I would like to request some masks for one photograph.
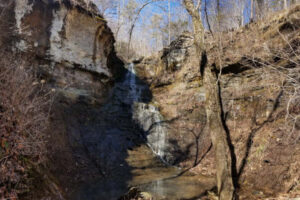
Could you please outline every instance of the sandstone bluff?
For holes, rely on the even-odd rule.
[[[38,73],[39,77],[46,81],[48,87],[57,91],[51,112],[51,125],[48,131],[48,159],[42,172],[46,174],[41,183],[26,199],[117,199],[128,192],[129,187],[138,188],[145,196],[150,195],[158,199],[196,199],[214,188],[215,163],[209,133],[206,127],[205,101],[206,97],[203,82],[197,60],[192,33],[185,32],[166,48],[151,57],[128,61],[118,58],[114,48],[114,37],[105,20],[99,13],[96,6],[89,1],[79,0],[18,0],[12,1],[0,0],[0,11],[6,15],[6,21],[1,21],[1,27],[11,27],[0,36],[1,48],[22,55]],[[294,52],[299,52],[300,34],[300,6],[295,7],[263,22],[251,23],[245,27],[224,33],[223,57],[218,57],[219,48],[215,45],[213,36],[208,32],[205,36],[207,43],[208,65],[213,65],[223,74],[220,83],[224,114],[229,131],[235,157],[236,171],[235,177],[238,181],[242,199],[253,199],[273,197],[288,193],[296,194],[299,190],[300,148],[298,135],[300,126],[298,120],[293,133],[286,137],[284,108],[288,101],[287,95],[280,87],[284,81],[283,76],[263,77],[264,65],[269,62],[275,68],[296,79],[300,69],[294,67],[293,63],[265,52],[270,49],[288,48],[282,35],[287,38]],[[290,52],[292,58],[300,59]]]

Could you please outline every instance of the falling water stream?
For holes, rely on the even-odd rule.
[[[72,200],[116,200],[127,191],[131,187],[137,187],[142,191],[151,194],[154,200],[198,199],[207,189],[211,189],[214,183],[214,179],[189,173],[189,172],[182,174],[183,169],[169,165],[172,160],[171,147],[168,141],[168,131],[163,118],[158,109],[150,102],[145,100],[145,93],[147,86],[140,81],[135,72],[134,63],[127,66],[128,71],[123,81],[116,83],[112,97],[108,103],[104,105],[98,116],[100,117],[93,123],[89,125],[85,125],[82,131],[86,139],[87,147],[94,159],[99,160],[102,172],[106,174],[104,178],[76,186],[75,192],[71,197]],[[135,145],[134,142],[128,142],[128,139],[137,137],[137,134],[142,135],[143,141]]]
[[[126,76],[125,83],[129,83],[129,90],[127,98],[133,101],[133,119],[136,120],[139,125],[147,134],[147,143],[150,148],[163,162],[167,163],[169,158],[168,157],[168,149],[166,139],[167,141],[167,133],[166,129],[163,125],[163,118],[160,113],[158,109],[154,106],[150,104],[141,103],[140,101],[143,88],[136,83],[136,74],[133,63],[128,65],[128,72]]]
[[[128,99],[132,99],[135,103],[136,102],[139,100],[141,94],[141,90],[137,90],[136,79],[136,74],[133,62],[128,65],[128,72],[127,72],[125,80],[124,79],[125,84],[129,83],[129,90],[127,97]]]
[[[164,121],[162,116],[160,113],[158,108],[153,105],[140,102],[143,88],[138,85],[136,81],[136,75],[133,63],[128,65],[128,74],[127,72],[125,83],[129,83],[129,87],[128,98],[133,99],[133,118],[147,134],[147,145],[156,156],[151,156],[151,154],[144,152],[141,157],[145,158],[145,154],[153,158],[148,158],[154,167],[150,169],[145,168],[144,172],[139,172],[137,177],[133,176],[132,185],[138,186],[142,191],[146,191],[153,195],[154,199],[160,200],[167,199],[171,200],[182,199],[193,199],[200,196],[203,191],[211,187],[213,182],[211,178],[200,176],[196,176],[189,173],[179,176],[183,170],[176,167],[170,166],[169,163],[172,157],[170,151],[170,147],[168,143],[167,129],[164,125]],[[138,181],[135,183],[136,179],[139,179],[140,174],[143,174],[143,180]],[[134,158],[140,157],[136,151]],[[138,164],[132,164],[139,168],[140,163]],[[138,150],[139,153],[144,151]],[[130,159],[128,159],[128,163],[130,163]],[[146,151],[147,147],[143,150]]]

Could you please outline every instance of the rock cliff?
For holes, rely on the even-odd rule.
[[[299,128],[291,129],[291,124],[287,122],[285,111],[293,89],[294,81],[299,81],[299,32],[300,7],[296,6],[292,9],[271,17],[266,20],[250,24],[242,28],[224,33],[206,34],[205,39],[208,58],[207,65],[216,65],[220,79],[221,94],[224,114],[228,128],[232,149],[235,153],[234,166],[235,178],[241,185],[242,190],[262,191],[256,194],[248,193],[246,198],[253,199],[275,194],[274,191],[283,192],[294,190],[296,182],[300,179],[298,174],[300,150],[299,145]],[[189,168],[195,173],[214,174],[214,159],[208,130],[204,127],[206,119],[204,106],[205,94],[201,74],[193,43],[193,35],[189,33],[184,33],[167,48],[152,57],[146,58],[136,64],[136,70],[139,77],[150,85],[153,96],[151,104],[156,105],[163,116],[167,129],[167,142],[172,152],[174,164]],[[298,100],[293,99],[293,112],[298,113]]]
[[[0,5],[1,13],[7,17],[1,20],[1,27],[8,27],[0,37],[1,43],[12,48],[11,50],[21,53],[25,56],[31,58],[32,65],[36,66],[39,70],[42,76],[51,84],[65,95],[73,99],[81,97],[89,97],[89,101],[103,102],[113,82],[121,73],[120,63],[122,62],[116,57],[114,49],[114,37],[105,20],[99,13],[95,5],[89,1],[77,0],[79,1],[59,0],[45,0],[41,1],[27,0],[8,1],[2,0]]]
[[[209,132],[205,126],[206,118],[204,103],[206,99],[198,61],[193,43],[193,35],[187,32],[183,34],[168,47],[149,58],[145,58],[125,67],[121,60],[117,58],[114,49],[114,38],[105,20],[89,0],[0,0],[0,26],[3,31],[0,35],[0,43],[3,50],[20,54],[35,70],[42,81],[59,93],[52,110],[47,147],[49,151],[46,174],[53,177],[48,185],[53,185],[51,193],[61,192],[54,199],[100,199],[116,199],[127,190],[129,186],[143,185],[164,196],[166,191],[176,194],[186,185],[196,191],[189,199],[198,197],[199,188],[210,189],[214,182],[210,180],[190,174],[174,187],[182,172],[178,168],[166,167],[166,163],[179,166],[195,174],[215,175],[214,154],[211,148]],[[293,97],[299,93],[299,81],[300,7],[296,6],[264,21],[249,24],[245,27],[224,33],[206,34],[207,65],[215,65],[218,73],[224,114],[234,155],[235,179],[240,183],[241,199],[255,199],[273,196],[279,193],[299,192],[300,151],[299,146],[300,120],[296,116],[300,115],[299,100]],[[37,193],[28,199],[41,199],[46,194],[37,186]],[[199,184],[199,179],[204,180],[205,184]],[[173,182],[167,183],[171,176]]]
[[[35,169],[25,166],[28,174],[23,176],[31,183],[26,187],[33,191],[20,191],[21,199],[62,199],[70,193],[71,189],[65,191],[65,187],[74,187],[76,183],[82,181],[78,176],[88,179],[94,176],[102,176],[97,167],[97,163],[84,146],[77,147],[81,141],[77,141],[76,128],[80,127],[81,120],[86,120],[93,113],[86,110],[96,110],[95,105],[101,105],[109,99],[114,83],[125,74],[125,69],[122,61],[116,56],[114,48],[114,37],[104,18],[99,13],[97,7],[90,1],[81,0],[0,0],[0,39],[1,51],[7,52],[1,55],[11,56],[8,60],[21,57],[19,67],[29,67],[37,76],[42,86],[49,87],[55,96],[51,106],[50,124],[47,132],[41,134],[46,135],[47,155],[47,161]],[[83,169],[77,164],[85,162],[90,165]],[[80,158],[76,157],[80,152],[84,152]],[[94,108],[84,107],[88,105]],[[1,190],[0,198],[3,196]],[[0,187],[5,183],[1,182]]]

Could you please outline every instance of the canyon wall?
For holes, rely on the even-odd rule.
[[[206,99],[198,59],[196,55],[192,34],[186,32],[164,49],[151,57],[136,61],[129,71],[125,69],[121,60],[117,58],[114,49],[114,38],[105,20],[90,1],[78,0],[18,0],[12,1],[0,0],[0,26],[3,31],[0,35],[0,43],[3,50],[21,54],[37,73],[41,80],[60,94],[54,107],[48,142],[50,170],[67,196],[84,182],[94,183],[91,180],[113,177],[112,181],[107,181],[107,187],[127,189],[127,182],[132,179],[132,167],[127,164],[128,152],[138,146],[148,144],[157,155],[170,164],[188,168],[198,174],[215,175],[214,153],[211,148],[210,135],[205,125],[206,117],[204,104]],[[299,81],[299,32],[300,7],[298,6],[262,22],[252,23],[242,28],[224,33],[206,34],[207,65],[215,65],[218,71],[224,114],[236,163],[235,177],[241,185],[241,189],[252,191],[244,199],[254,199],[258,196],[273,195],[275,191],[286,193],[297,189],[299,180],[300,158],[299,140],[300,122],[296,120],[291,123],[289,116],[298,116],[300,111],[298,101],[291,101],[288,116],[286,112],[288,103],[293,93],[294,80]],[[94,104],[105,106],[94,108]]]
[[[0,7],[2,15],[1,22],[1,26],[5,31],[1,34],[0,39],[1,43],[15,52],[21,53],[27,58],[31,60],[31,64],[37,67],[41,76],[47,82],[70,99],[86,98],[87,97],[89,101],[104,102],[113,83],[122,73],[122,62],[116,57],[114,49],[114,37],[105,20],[99,13],[97,7],[89,1],[71,1],[49,0],[41,1],[27,0],[7,1],[1,0]]]
[[[279,192],[286,192],[291,190],[299,180],[298,172],[300,151],[299,146],[299,121],[290,123],[286,114],[287,105],[295,86],[294,80],[299,81],[299,32],[300,7],[296,6],[292,10],[282,12],[265,20],[250,24],[237,30],[221,33],[206,33],[205,37],[207,58],[206,65],[216,65],[220,85],[224,116],[228,128],[229,138],[232,145],[232,150],[235,154],[234,163],[235,179],[241,184],[241,188],[246,190],[259,191],[262,198],[266,194],[273,195],[275,190]],[[136,70],[139,77],[150,85],[153,97],[151,104],[155,105],[163,116],[167,134],[167,145],[171,151],[173,164],[188,168],[193,172],[211,175],[215,174],[214,153],[211,148],[210,134],[205,125],[206,117],[204,104],[205,100],[205,92],[200,71],[199,63],[193,43],[193,35],[189,33],[184,33],[167,48],[153,56],[136,62]],[[299,100],[293,99],[293,115],[299,114]],[[257,198],[248,193],[248,198]]]
[[[89,152],[84,145],[79,145],[85,141],[78,140],[79,130],[82,126],[82,121],[91,118],[91,112],[87,110],[96,110],[108,100],[116,81],[120,79],[126,72],[123,63],[116,55],[114,48],[114,37],[103,16],[99,14],[97,7],[91,1],[83,0],[0,0],[0,35],[1,55],[12,56],[8,60],[21,57],[19,67],[27,67],[39,78],[32,84],[39,84],[43,87],[50,88],[53,98],[49,110],[50,123],[46,133],[42,133],[45,138],[45,144],[47,151],[43,153],[47,159],[33,169],[29,164],[25,163],[26,174],[23,178],[30,181],[29,187],[30,191],[21,191],[19,195],[26,195],[21,199],[63,199],[71,193],[77,183],[87,179],[101,177],[101,173],[97,167],[97,158],[91,157]]]

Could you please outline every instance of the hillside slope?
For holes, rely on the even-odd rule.
[[[7,120],[11,122],[10,127],[0,127],[0,198],[47,199],[116,199],[127,191],[128,187],[135,186],[155,192],[163,199],[168,194],[175,198],[194,199],[207,193],[214,185],[215,163],[209,133],[206,126],[205,102],[206,96],[191,33],[185,32],[167,48],[150,57],[135,61],[127,66],[117,57],[114,48],[114,37],[105,20],[98,12],[95,6],[86,0],[18,0],[12,1],[0,0],[0,13],[6,18],[0,18],[0,40],[2,55],[14,61],[15,65],[7,64],[10,68],[30,69],[36,77],[26,81],[19,77],[14,88],[1,86],[3,95],[9,90],[16,90],[37,85],[54,93],[54,100],[47,104],[47,117],[41,141],[46,159],[37,163],[33,162],[36,158],[16,154],[15,149],[26,148],[10,138],[20,135],[26,138],[26,131],[18,132],[13,129],[19,125],[10,115],[6,120],[2,116],[3,110],[14,113],[14,109],[2,107],[1,97],[0,122]],[[208,57],[207,65],[216,65],[221,91],[221,98],[232,150],[234,154],[234,178],[239,184],[240,199],[294,198],[300,195],[300,64],[300,5],[236,30],[205,35],[206,49]],[[36,97],[26,94],[24,100],[19,98],[18,104],[27,104]],[[9,175],[8,169],[27,181],[26,188],[21,180]],[[18,163],[22,168],[12,167],[13,163]],[[44,123],[39,123],[34,128],[39,129]],[[41,117],[36,112],[33,118]]]
[[[276,196],[281,193],[290,193],[291,197],[299,194],[300,142],[299,116],[300,50],[300,6],[295,6],[289,10],[278,13],[261,21],[249,24],[237,30],[212,35],[208,32],[205,37],[208,60],[208,65],[216,65],[219,71],[223,108],[236,160],[235,179],[239,181],[242,199],[255,199]],[[211,150],[209,132],[205,127],[205,93],[194,47],[192,34],[186,33],[171,43],[170,47],[149,58],[144,59],[136,64],[139,77],[149,83],[153,96],[152,104],[157,106],[165,119],[165,123],[168,128],[168,144],[173,156],[173,164],[188,168],[193,172],[212,175],[215,173],[214,166],[214,154]]]

